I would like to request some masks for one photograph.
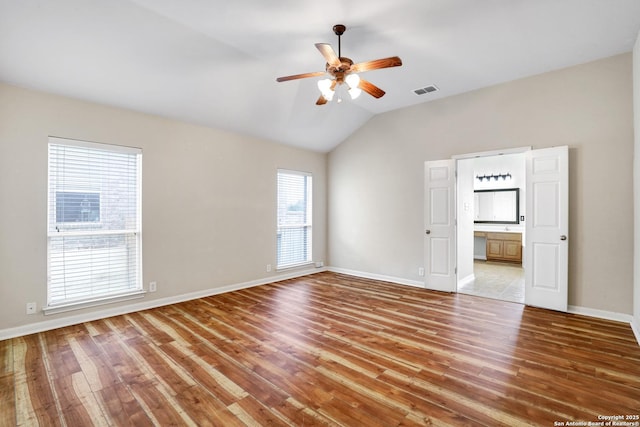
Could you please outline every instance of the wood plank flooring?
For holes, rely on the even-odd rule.
[[[465,295],[440,293],[331,273],[319,274],[17,338],[0,342],[0,425],[85,426],[135,425],[267,426],[414,426],[419,425],[484,426],[550,426],[569,421],[596,422],[599,415],[640,415],[640,350],[629,325],[538,309]]]

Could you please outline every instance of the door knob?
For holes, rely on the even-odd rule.
[[[565,235],[561,235],[560,238],[560,240],[565,241],[567,240],[567,236]]]
[[[426,233],[427,235],[431,233],[431,230],[426,230]]]

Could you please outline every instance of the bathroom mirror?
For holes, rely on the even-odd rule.
[[[474,223],[499,224],[519,224],[519,188],[510,188],[508,189],[500,189],[478,190],[474,190]]]

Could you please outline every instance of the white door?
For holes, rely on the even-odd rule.
[[[568,228],[568,146],[557,147],[526,152],[526,214],[525,269],[525,304],[566,312],[568,303],[568,245],[569,241]]]
[[[455,160],[425,161],[425,203],[424,207],[425,223],[425,287],[434,290],[454,292],[456,287],[455,260],[456,262],[455,233]]]

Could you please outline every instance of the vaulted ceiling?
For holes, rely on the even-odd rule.
[[[640,0],[271,0],[0,0],[0,80],[8,83],[237,132],[318,151],[329,151],[377,114],[511,80],[630,51],[640,28]],[[313,43],[331,43],[337,52],[337,39],[331,28],[338,23],[348,26],[342,38],[342,54],[358,62],[396,55],[401,56],[404,66],[367,72],[363,77],[388,92],[377,100],[365,94],[353,101],[316,106],[318,78],[276,83],[277,76],[324,70],[325,62]],[[412,90],[434,84],[441,90],[418,97]]]

